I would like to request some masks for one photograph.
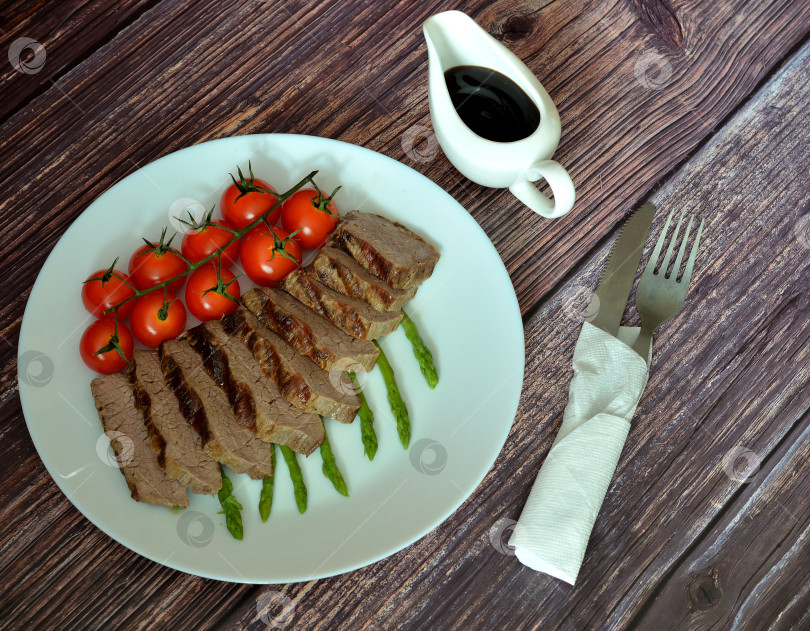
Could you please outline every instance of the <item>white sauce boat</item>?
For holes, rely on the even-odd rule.
[[[507,188],[522,202],[543,217],[552,218],[562,216],[572,209],[575,198],[574,185],[566,170],[558,163],[550,159],[558,145],[561,131],[560,118],[554,103],[538,80],[520,59],[481,28],[467,15],[458,11],[448,11],[430,17],[422,27],[427,44],[429,65],[429,102],[432,122],[439,142],[448,158],[459,171],[471,180],[486,187]],[[540,113],[540,123],[536,130],[524,139],[511,142],[497,142],[486,139],[473,132],[461,119],[455,109],[446,85],[444,72],[458,66],[480,66],[496,70],[516,83],[534,102]],[[554,197],[553,201],[541,193],[533,183],[542,178],[548,182]]]

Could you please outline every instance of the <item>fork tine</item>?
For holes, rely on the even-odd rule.
[[[669,243],[664,260],[659,271],[666,279],[666,273],[670,263],[675,245],[678,241],[678,237],[685,214],[685,210],[681,215]]]
[[[704,226],[704,219],[701,219],[697,234],[687,262],[683,277],[681,282],[688,288],[697,255]]]
[[[665,241],[669,226],[675,211],[671,211],[667,218],[649,261],[645,269],[645,273],[653,274],[655,268]]]
[[[689,221],[683,236],[682,240],[674,265],[672,273],[672,279],[677,280],[680,269],[684,256],[686,248],[693,222],[694,216],[690,216]]]

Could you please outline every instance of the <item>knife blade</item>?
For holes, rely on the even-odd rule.
[[[610,251],[605,267],[595,294],[597,312],[591,323],[613,336],[617,335],[622,318],[655,213],[655,207],[650,203],[646,203],[631,215],[622,228]]]

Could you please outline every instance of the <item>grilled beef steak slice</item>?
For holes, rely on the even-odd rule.
[[[342,218],[328,240],[326,245],[333,245],[347,251],[365,268],[374,275],[382,279],[394,288],[406,290],[418,285],[431,276],[440,255],[434,248],[420,237],[400,224],[375,214],[352,211]]]
[[[149,434],[162,448],[158,456],[159,464],[169,477],[177,480],[195,494],[215,494],[221,487],[220,465],[203,451],[200,437],[182,415],[177,398],[165,383],[158,356],[155,351],[136,350],[133,354],[129,372],[129,378],[134,390],[136,404],[141,412]]]
[[[134,499],[154,504],[162,504],[169,507],[187,507],[188,499],[185,487],[179,482],[169,477],[160,467],[142,416],[135,404],[135,395],[127,378],[121,374],[112,374],[95,378],[91,383],[91,390],[104,431],[108,434],[122,473]]]
[[[328,287],[302,269],[291,272],[281,283],[281,287],[313,310],[353,337],[372,340],[383,336],[397,329],[402,318],[401,312],[378,312],[367,303],[361,300],[343,295]]]
[[[334,247],[326,246],[321,250],[316,258],[308,267],[323,284],[344,295],[364,300],[379,312],[398,311],[415,295],[417,288],[416,284],[407,290],[394,289],[384,281],[370,273],[346,252]]]
[[[340,422],[348,423],[353,420],[360,406],[359,397],[339,379],[344,376],[342,371],[325,372],[308,358],[300,354],[280,337],[259,322],[253,314],[243,308],[222,318],[222,323],[226,332],[240,340],[259,363],[267,376],[275,382],[284,397],[294,406],[300,409],[331,417]]]
[[[324,441],[323,425],[317,415],[293,407],[281,394],[275,382],[267,376],[250,351],[237,339],[228,335],[219,321],[212,321],[198,326],[187,332],[186,336],[191,344],[205,359],[205,366],[227,395],[233,406],[239,406],[239,396],[247,395],[252,396],[256,435],[264,441],[286,445],[298,453],[309,455]]]
[[[307,356],[324,370],[343,370],[355,372],[371,371],[380,352],[370,341],[357,339],[340,330],[327,320],[284,291],[267,288],[259,288],[247,292],[242,298],[242,303],[259,321],[284,339],[300,353]]]
[[[251,403],[244,397],[239,420],[235,415],[225,394],[204,368],[200,355],[191,348],[187,340],[181,338],[176,340],[168,340],[161,343],[158,352],[165,380],[177,397],[184,417],[200,433],[203,448],[210,457],[239,473],[246,473],[253,479],[265,478],[273,474],[270,446],[254,435],[252,429],[241,423],[252,422],[253,415],[246,412],[244,408]]]

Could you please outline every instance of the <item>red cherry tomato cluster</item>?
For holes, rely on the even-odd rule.
[[[86,309],[97,318],[86,330],[80,341],[80,356],[91,369],[106,374],[123,370],[132,354],[135,340],[155,349],[162,341],[176,337],[186,328],[187,310],[200,321],[216,320],[236,310],[241,291],[237,276],[230,268],[239,262],[250,280],[261,286],[274,286],[302,263],[302,249],[316,249],[322,245],[339,220],[339,212],[332,199],[338,188],[328,198],[315,188],[302,189],[291,196],[239,239],[230,244],[238,233],[269,211],[278,200],[276,189],[265,181],[255,177],[250,166],[247,178],[239,168],[238,175],[222,194],[220,201],[221,219],[212,219],[213,208],[199,221],[179,219],[188,227],[179,251],[171,246],[174,236],[167,241],[165,228],[158,242],[147,241],[130,256],[127,273],[115,268],[118,258],[109,269],[96,271],[82,286],[82,300]],[[212,259],[189,272],[190,267],[218,253]],[[119,305],[116,319],[113,308]]]

